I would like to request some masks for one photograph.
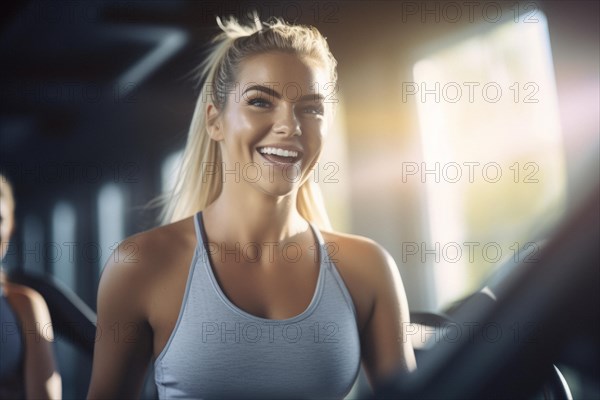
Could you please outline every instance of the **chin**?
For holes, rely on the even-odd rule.
[[[300,186],[298,183],[290,182],[283,180],[279,181],[271,182],[261,182],[257,183],[263,193],[273,196],[283,197],[292,195],[298,191]]]

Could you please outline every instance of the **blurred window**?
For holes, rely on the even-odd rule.
[[[161,188],[162,192],[165,192],[173,190],[182,160],[183,156],[183,150],[179,150],[172,153],[166,157],[162,164],[161,169]]]
[[[125,236],[124,221],[124,205],[125,201],[123,191],[116,183],[106,183],[100,190],[98,196],[98,228],[100,263],[100,273],[113,251],[117,248],[118,244]]]
[[[504,23],[484,33],[474,35],[430,54],[415,64],[413,86],[402,88],[411,92],[417,102],[424,160],[418,171],[427,191],[430,240],[421,252],[429,264],[433,263],[438,307],[475,289],[494,266],[515,255],[519,247],[536,245],[528,242],[559,219],[564,208],[566,178],[555,81],[547,23],[543,14],[537,12],[536,17]]]
[[[47,258],[52,267],[51,270],[53,275],[70,289],[76,291],[76,280],[77,252],[81,244],[76,241],[76,225],[77,221],[75,208],[70,202],[60,201],[55,206],[52,213],[52,241],[46,243],[44,251]]]
[[[38,217],[34,215],[27,215],[24,220],[23,227],[23,246],[22,251],[23,267],[26,271],[38,274],[43,274],[45,257],[44,252],[44,233],[42,223]]]

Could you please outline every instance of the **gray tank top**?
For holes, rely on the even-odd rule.
[[[329,257],[326,246],[318,229],[310,224],[319,247],[320,269],[315,292],[309,306],[300,314],[284,320],[265,319],[246,312],[233,304],[222,291],[213,272],[201,212],[194,217],[198,242],[190,269],[181,309],[174,329],[164,348],[155,361],[155,380],[160,399],[324,399],[345,397],[352,387],[360,368],[360,340],[357,326],[356,311],[348,291],[334,264]]]
[[[4,293],[2,284],[0,284],[0,325],[1,329],[0,352],[0,399],[25,398],[24,360],[24,354],[25,352],[21,324],[16,314]]]

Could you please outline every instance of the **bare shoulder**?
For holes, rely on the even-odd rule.
[[[43,298],[40,293],[33,289],[29,287],[18,284],[11,282],[6,282],[4,288],[7,296],[16,300],[24,301],[32,304],[44,302]]]
[[[146,266],[150,262],[158,260],[157,258],[164,254],[163,258],[169,257],[172,253],[176,253],[181,245],[185,245],[187,240],[193,232],[192,217],[172,223],[154,228],[138,233],[127,238],[120,243],[113,258],[118,262],[137,264],[137,261],[142,261]]]
[[[182,250],[189,247],[190,243],[194,241],[192,219],[187,217],[186,219],[138,233],[123,240],[113,252],[105,267],[105,273],[114,270],[118,270],[125,274],[130,273],[134,274],[139,273],[147,274],[153,272],[156,268],[170,265],[167,261],[171,259]]]
[[[128,304],[132,305],[137,304],[141,306],[145,303],[144,295],[155,286],[156,282],[169,275],[174,265],[178,265],[176,261],[184,253],[195,243],[195,237],[192,217],[180,221],[151,229],[131,236],[123,240],[112,253],[103,270],[100,282],[99,291],[110,292],[113,296],[122,293],[128,296]]]
[[[330,258],[336,267],[349,291],[358,314],[359,327],[362,331],[371,316],[378,293],[389,282],[399,279],[398,270],[394,261],[385,248],[372,239],[362,236],[330,231],[321,231]]]
[[[153,353],[153,341],[157,333],[164,332],[151,323],[157,320],[164,322],[164,312],[160,314],[162,303],[167,303],[173,292],[168,290],[168,282],[173,280],[183,255],[195,242],[195,235],[192,218],[159,227],[133,235],[122,241],[114,251],[103,270],[98,291],[97,312],[97,338],[95,345],[92,378],[87,398],[138,398],[146,370]],[[157,318],[157,312],[162,316]]]
[[[350,267],[360,273],[370,276],[385,274],[388,269],[392,267],[396,268],[395,263],[385,248],[375,241],[369,238],[362,236],[331,231],[321,231],[331,258],[338,260],[343,264]]]
[[[15,283],[7,282],[4,287],[7,298],[19,316],[20,320],[43,321],[49,321],[49,313],[47,305],[41,294],[32,288]]]

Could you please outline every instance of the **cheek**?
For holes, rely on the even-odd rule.
[[[253,113],[244,112],[244,110],[232,110],[226,117],[223,124],[225,141],[231,140],[251,143],[258,142],[265,131],[269,132],[270,122],[264,115]]]
[[[305,161],[307,161],[306,166],[309,169],[313,168],[316,164],[320,162],[320,158],[325,144],[326,137],[326,133],[322,127],[317,127],[313,126],[313,128],[311,132],[303,131],[304,138],[303,145],[304,147],[310,155],[310,158]]]
[[[319,151],[323,146],[325,142],[327,133],[326,131],[326,127],[323,121],[309,121],[301,125],[301,129],[303,133],[304,143],[306,147],[314,151]]]

